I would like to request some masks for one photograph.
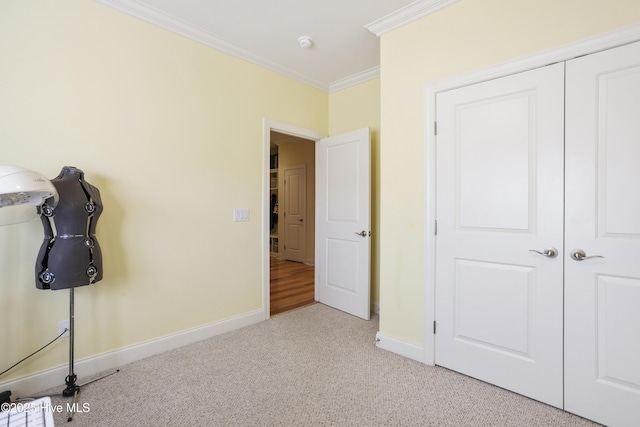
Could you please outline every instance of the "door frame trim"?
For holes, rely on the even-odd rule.
[[[262,303],[263,319],[266,320],[270,318],[270,253],[269,249],[270,211],[270,132],[274,131],[285,134],[298,137],[316,142],[321,139],[327,137],[323,133],[267,118],[263,118],[263,150],[262,173],[262,224],[261,228],[262,242]]]
[[[425,111],[425,152],[424,156],[425,180],[425,232],[424,245],[425,249],[424,276],[424,346],[423,363],[435,366],[435,337],[433,332],[435,319],[435,293],[436,289],[435,274],[436,242],[435,231],[436,211],[436,138],[434,131],[436,115],[436,97],[438,93],[526,71],[559,62],[563,62],[577,57],[635,42],[640,40],[640,23],[625,27],[520,58],[448,78],[427,83],[424,87]]]

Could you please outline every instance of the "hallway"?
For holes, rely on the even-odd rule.
[[[284,260],[274,257],[270,257],[270,315],[274,315],[307,305],[314,303],[314,266],[301,263]]]

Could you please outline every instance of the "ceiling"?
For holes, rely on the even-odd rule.
[[[282,145],[291,143],[308,142],[314,142],[314,141],[293,135],[286,134],[271,130],[270,133],[270,153],[274,154],[278,152],[278,147]]]
[[[379,35],[389,29],[388,21],[394,25],[416,19],[455,0],[225,0],[96,0],[108,6],[257,64],[328,92],[379,77]],[[301,48],[298,40],[302,36],[309,36],[313,41],[310,48]]]

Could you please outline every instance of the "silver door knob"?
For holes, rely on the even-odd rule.
[[[529,251],[538,253],[539,254],[549,258],[555,258],[558,254],[558,252],[556,248],[552,247],[547,247],[542,252],[537,250],[531,249]]]
[[[572,251],[570,255],[573,260],[578,261],[582,261],[587,259],[596,258],[605,258],[602,256],[598,255],[586,256],[586,254],[583,250],[579,249],[575,249],[577,250]]]
[[[365,230],[360,231],[362,232],[354,232],[354,233],[363,237],[366,237],[367,234]]]

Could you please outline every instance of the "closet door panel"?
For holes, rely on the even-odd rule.
[[[544,256],[545,249],[553,246],[559,255],[563,252],[563,150],[564,64],[554,65],[441,93],[437,97],[437,216],[438,224],[436,270],[436,364],[458,371],[558,407],[562,407],[562,256]]]
[[[585,417],[610,425],[636,425],[640,417],[640,293],[640,42],[568,61],[566,67],[566,114],[565,275],[565,409]],[[583,251],[584,255],[576,255],[577,250]]]

